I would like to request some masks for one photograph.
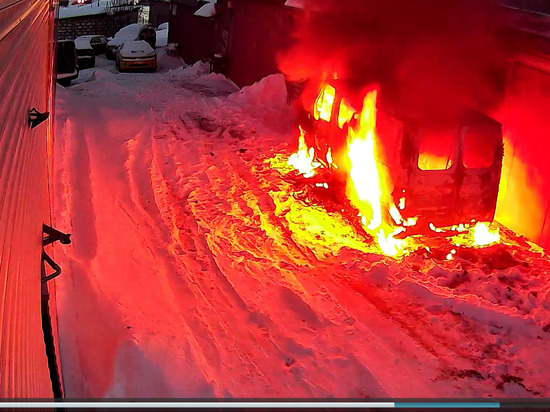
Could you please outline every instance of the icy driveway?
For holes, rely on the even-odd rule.
[[[550,302],[548,261],[523,247],[495,247],[480,254],[465,253],[450,263],[415,255],[399,262],[362,252],[357,236],[332,236],[308,226],[308,215],[292,208],[286,195],[292,188],[267,161],[278,153],[288,155],[296,134],[289,130],[289,113],[279,76],[232,96],[232,85],[215,75],[201,77],[197,67],[153,74],[119,74],[107,63],[88,81],[57,92],[55,158],[55,226],[72,234],[74,243],[55,251],[65,273],[57,280],[62,365],[67,397],[455,397],[550,396]]]

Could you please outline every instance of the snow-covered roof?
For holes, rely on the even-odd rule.
[[[286,0],[285,4],[283,5],[290,7],[305,9],[305,0]]]
[[[109,45],[115,46],[119,46],[126,42],[136,40],[139,34],[140,29],[145,25],[142,23],[134,23],[120,29],[115,35],[113,39],[108,42]]]
[[[215,15],[216,15],[216,11],[215,2],[209,2],[204,5],[200,8],[194,13],[195,16],[206,17],[211,17]]]
[[[90,39],[95,36],[80,36],[75,39],[75,44],[77,49],[91,49],[90,40]]]
[[[129,41],[124,43],[119,52],[124,57],[144,57],[155,53],[152,47],[145,41],[141,40],[135,41]]]
[[[88,15],[101,14],[106,13],[105,8],[109,6],[112,0],[100,0],[87,4],[78,4],[70,5],[66,7],[59,7],[59,19],[83,16]]]
[[[87,4],[72,4],[66,7],[59,7],[59,18],[62,19],[67,18],[84,16],[91,15],[103,14],[107,13],[106,9],[111,5],[111,0],[95,0],[91,3]]]

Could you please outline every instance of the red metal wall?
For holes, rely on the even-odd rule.
[[[291,44],[294,28],[295,10],[289,7],[283,7],[281,1],[268,2],[244,0],[233,0],[233,24],[230,56],[229,61],[229,77],[240,87],[251,84],[270,74],[279,72],[276,61],[277,54]]]
[[[216,32],[216,17],[209,18],[194,16],[194,13],[201,7],[197,1],[186,0],[172,3],[172,12],[170,16],[170,20],[169,41],[178,44],[178,50],[184,61],[188,64],[192,64],[199,60],[203,60],[211,58],[214,53],[214,47]]]
[[[32,106],[41,111],[51,111],[53,46],[53,6],[50,0],[0,0],[0,397],[52,397],[52,388],[48,368],[41,322],[41,251],[42,223],[49,223],[48,155],[51,144],[51,124],[47,121],[31,131],[27,124],[27,113]]]
[[[514,63],[511,71],[506,100],[501,117],[505,139],[505,154],[496,216],[496,220],[518,233],[550,250],[550,126],[548,114],[550,113],[550,60],[532,56],[523,56]]]

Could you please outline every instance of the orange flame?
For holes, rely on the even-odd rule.
[[[350,129],[348,136],[348,156],[350,164],[349,179],[347,190],[347,194],[351,202],[361,213],[364,226],[371,230],[378,228],[382,223],[382,206],[380,201],[382,196],[381,181],[376,160],[375,141],[376,109],[375,105],[377,92],[372,90],[365,98],[363,110],[359,119],[357,130]]]
[[[297,170],[307,178],[311,177],[315,175],[315,169],[320,166],[320,163],[314,160],[314,148],[308,148],[305,139],[305,131],[299,126],[300,134],[298,141],[298,148],[297,152],[292,154],[289,158],[287,163],[293,167]]]
[[[313,114],[315,119],[317,120],[321,119],[330,122],[332,113],[332,107],[334,102],[335,96],[335,88],[329,85],[326,85],[317,99],[315,103]]]
[[[344,97],[341,101],[338,114],[338,127],[343,128],[345,124],[346,123],[350,121],[356,112],[356,110],[350,105]]]
[[[394,236],[404,230],[403,228],[395,228],[388,219],[390,215],[397,223],[402,220],[398,210],[393,203],[391,195],[392,185],[388,175],[382,166],[382,155],[378,146],[379,142],[376,130],[376,108],[377,90],[372,90],[365,95],[362,110],[355,128],[350,128],[348,134],[349,177],[346,192],[352,204],[359,210],[362,223],[366,231],[374,235],[380,248],[385,255],[396,256],[402,254],[406,241],[395,239]]]

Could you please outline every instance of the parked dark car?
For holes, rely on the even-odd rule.
[[[75,42],[72,40],[61,40],[57,42],[57,63],[56,78],[58,83],[63,86],[69,86],[72,80],[78,78],[78,69],[76,49]]]
[[[107,43],[105,54],[107,58],[112,60],[115,59],[117,49],[123,44],[128,41],[143,40],[147,42],[153,49],[156,47],[156,32],[152,25],[148,24],[134,23],[122,28],[115,34],[114,38]]]
[[[83,40],[81,41],[87,40],[94,51],[95,55],[97,55],[105,53],[106,46],[108,42],[108,40],[105,36],[101,35],[86,35],[78,37],[75,41],[76,43],[78,48],[78,41]]]
[[[76,48],[77,60],[79,70],[95,67],[95,53],[92,47],[88,38],[78,37],[75,41]]]

